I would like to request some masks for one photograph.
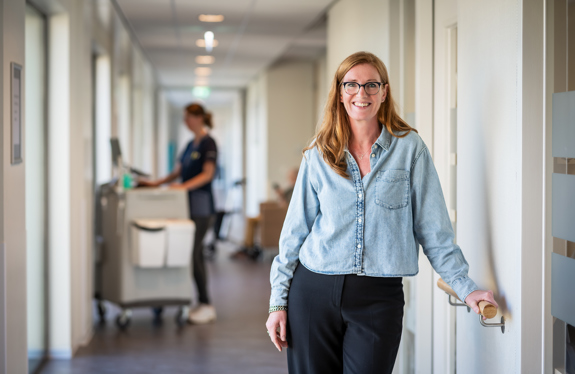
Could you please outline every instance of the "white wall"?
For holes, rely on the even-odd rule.
[[[389,43],[390,33],[389,26],[390,20],[389,8],[390,0],[340,0],[328,11],[327,56],[327,68],[328,84],[330,83],[337,68],[344,59],[351,54],[360,51],[365,51],[373,53],[379,57],[385,64],[389,64],[390,54]],[[388,71],[391,77],[395,76],[396,72]]]
[[[70,17],[70,70],[69,74],[70,84],[70,119],[69,152],[70,182],[68,199],[70,210],[70,235],[69,239],[70,261],[68,268],[70,272],[71,312],[71,351],[75,352],[78,347],[87,343],[92,336],[92,309],[93,287],[92,283],[93,265],[93,205],[94,201],[92,155],[92,94],[86,88],[91,86],[91,30],[93,21],[89,18],[96,16],[89,11],[93,5],[91,1],[70,1],[68,5]],[[54,331],[52,326],[50,332]],[[52,202],[51,207],[55,206]]]
[[[29,357],[42,357],[46,348],[46,296],[45,292],[46,234],[45,230],[46,196],[46,139],[45,118],[46,108],[44,86],[46,77],[45,34],[45,24],[41,15],[32,8],[26,7],[26,57],[26,122],[24,138],[26,143],[26,202],[27,266],[27,310],[28,330],[27,341]]]
[[[267,190],[268,178],[267,173],[268,169],[267,150],[268,152],[267,139],[267,74],[261,74],[248,85],[246,103],[246,137],[245,141],[246,159],[246,176],[247,180],[246,189],[246,212],[247,216],[257,216],[259,213],[259,203],[268,199]]]
[[[48,102],[50,108],[48,121],[49,187],[48,207],[49,211],[49,299],[50,309],[49,334],[50,356],[57,358],[70,358],[78,346],[89,339],[92,329],[91,309],[92,287],[92,227],[93,222],[92,203],[93,199],[92,134],[91,57],[91,19],[87,16],[90,2],[69,1],[59,3],[64,7],[49,16],[49,79]]]
[[[26,307],[26,234],[25,207],[25,162],[11,166],[11,128],[10,63],[14,62],[24,65],[25,59],[24,36],[25,2],[17,0],[6,0],[2,3],[1,18],[2,41],[0,49],[2,54],[2,108],[3,130],[1,134],[2,146],[0,179],[2,183],[0,202],[1,211],[0,220],[0,246],[4,244],[3,268],[0,273],[4,278],[0,280],[6,293],[0,292],[0,309],[4,300],[6,309],[1,311],[0,330],[3,340],[0,344],[0,373],[27,373],[27,363],[26,324],[27,320]],[[22,91],[22,98],[25,93],[25,67],[21,83]],[[25,125],[24,104],[22,100],[22,124]]]
[[[157,97],[157,134],[156,138],[157,160],[157,171],[156,176],[161,177],[169,174],[168,155],[169,133],[170,120],[169,111],[169,105],[165,91],[159,91]]]
[[[314,103],[315,107],[314,120],[314,133],[315,133],[323,118],[325,106],[331,82],[327,73],[327,56],[323,56],[316,61],[314,65],[314,76],[315,82]]]
[[[246,208],[248,216],[257,216],[259,212],[259,203],[276,198],[271,186],[276,183],[285,188],[288,184],[286,175],[290,169],[299,167],[302,157],[302,151],[310,142],[315,132],[318,98],[315,83],[322,80],[316,73],[323,73],[325,69],[318,69],[315,62],[292,61],[279,63],[271,67],[251,82],[247,89],[246,116],[246,140],[247,168],[246,172],[247,180]]]
[[[129,39],[128,34],[109,2],[84,0],[42,1],[48,16],[50,30],[49,53],[49,99],[50,112],[48,128],[49,146],[49,276],[50,319],[49,324],[50,355],[55,358],[70,358],[79,346],[88,343],[92,335],[93,261],[94,194],[93,145],[92,76],[91,70],[93,53],[109,57],[109,70],[102,79],[109,92],[105,125],[107,133],[120,136],[123,144],[133,144],[132,140],[124,137],[133,136],[134,118],[139,117],[145,124],[139,134],[139,163],[153,170],[156,156],[153,141],[155,78],[146,61]],[[101,153],[105,155],[103,162],[109,163],[109,142],[103,139]],[[134,88],[138,89],[140,99],[138,108],[128,98],[134,96]],[[122,125],[118,127],[118,118],[122,118]],[[132,147],[128,146],[128,161]]]
[[[476,371],[513,373],[526,372],[542,372],[542,306],[541,291],[543,258],[542,253],[542,241],[543,127],[542,108],[543,102],[543,3],[536,1],[458,2],[459,48],[458,75],[459,82],[458,139],[458,229],[459,241],[471,266],[470,274],[482,288],[492,289],[506,319],[505,335],[497,329],[487,329],[482,327],[463,310],[457,312],[457,370],[463,372],[472,366]]]
[[[232,95],[232,99],[228,104],[215,106],[208,105],[207,111],[211,111],[214,127],[211,134],[217,142],[219,154],[218,153],[219,164],[222,168],[223,174],[218,177],[222,184],[221,188],[226,189],[234,182],[242,178],[243,176],[242,154],[243,150],[242,119],[242,99],[239,91]]]
[[[287,175],[290,169],[298,168],[301,162],[303,148],[309,145],[315,133],[314,90],[314,67],[312,62],[287,62],[272,67],[267,71],[268,97],[268,103],[267,124],[268,128],[267,139],[268,151],[267,155],[268,161],[268,189],[276,182],[283,188],[288,187]],[[267,197],[275,200],[275,194],[270,190]]]
[[[154,140],[155,126],[155,76],[150,64],[144,57],[142,53],[137,47],[132,46],[132,89],[133,95],[132,99],[133,121],[132,127],[133,141],[132,145],[133,159],[133,165],[143,171],[148,173],[155,174],[155,168],[156,164]]]

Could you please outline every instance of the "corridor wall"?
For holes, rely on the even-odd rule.
[[[299,167],[302,157],[302,151],[309,143],[315,132],[316,118],[314,79],[314,71],[323,71],[323,69],[314,69],[314,61],[287,61],[278,63],[261,74],[249,84],[247,91],[246,116],[246,133],[245,146],[247,158],[246,167],[247,185],[246,208],[248,216],[258,216],[260,202],[277,199],[271,185],[277,183],[284,188],[287,184],[286,175],[290,168]]]
[[[267,190],[268,178],[268,148],[266,140],[268,131],[267,126],[267,120],[268,116],[267,107],[267,75],[263,72],[248,84],[246,95],[246,135],[245,142],[246,164],[246,216],[257,216],[259,213],[259,202],[267,200],[268,196]]]
[[[94,55],[105,54],[113,57],[126,49],[139,48],[136,42],[131,39],[120,18],[109,1],[73,0],[31,0],[33,4],[47,16],[49,35],[47,44],[49,64],[48,100],[49,112],[47,128],[48,138],[48,243],[49,355],[54,358],[70,358],[79,346],[88,342],[92,335],[93,259],[94,242],[93,227],[94,181],[92,86],[92,59]],[[26,161],[15,165],[10,163],[10,62],[23,64],[22,88],[26,78],[24,39],[25,1],[7,0],[0,5],[0,25],[2,33],[0,50],[3,86],[1,111],[4,125],[0,136],[2,147],[0,155],[0,303],[0,373],[27,373],[26,318],[26,246],[24,178]],[[146,108],[143,150],[150,153],[139,160],[140,164],[155,170],[155,148],[153,144],[155,109],[154,101],[156,80],[150,64],[143,55],[136,56],[130,51],[123,54],[123,59],[112,59],[111,74],[112,92],[116,92],[119,80],[114,77],[129,76],[128,83],[144,79],[141,107]],[[111,135],[118,135],[117,112],[128,108],[129,113],[120,113],[130,129],[141,124],[133,124],[132,105],[119,106],[117,96],[112,94],[110,116]],[[135,62],[144,66],[141,76],[137,76],[125,61]],[[25,92],[22,92],[22,122],[25,127],[24,109]],[[124,37],[114,32],[123,27]],[[132,130],[122,133],[132,136]]]
[[[313,64],[309,62],[287,62],[277,64],[268,70],[268,135],[267,140],[269,149],[268,158],[268,189],[274,182],[285,188],[287,184],[286,177],[290,169],[299,167],[302,159],[302,150],[310,143],[315,131],[313,86],[314,76]],[[277,198],[271,190],[267,196],[272,199]]]
[[[0,111],[2,118],[3,128],[0,134],[0,252],[0,374],[27,372],[26,316],[26,272],[26,234],[25,211],[25,159],[22,163],[11,165],[11,106],[10,83],[11,71],[10,64],[14,62],[23,65],[25,57],[24,34],[25,3],[18,0],[4,0],[0,5],[0,26],[1,30],[0,61],[2,69],[2,97]],[[24,109],[22,104],[21,116],[22,123],[25,127]],[[25,84],[25,72],[22,77],[21,86],[24,91]]]
[[[505,334],[497,329],[482,327],[462,309],[457,312],[457,372],[465,372],[471,367],[478,372],[503,372],[507,373],[548,372],[543,363],[543,340],[542,291],[544,258],[542,249],[543,239],[543,179],[544,131],[543,127],[544,39],[544,1],[501,1],[489,0],[481,2],[458,2],[458,36],[459,40],[458,73],[458,146],[461,150],[458,155],[458,239],[471,266],[470,275],[483,289],[492,289],[500,305],[500,310],[506,321]]]
[[[327,52],[327,84],[330,84],[338,66],[350,54],[360,51],[366,51],[376,54],[388,66],[390,59],[390,0],[340,0],[334,4],[328,13]],[[397,73],[390,70],[389,74],[394,77]]]

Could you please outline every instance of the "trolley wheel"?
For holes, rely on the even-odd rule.
[[[106,319],[106,315],[107,309],[105,304],[103,300],[98,300],[97,303],[97,308],[100,324],[105,323]]]
[[[131,315],[130,311],[126,310],[121,312],[121,314],[117,316],[116,320],[116,324],[119,329],[124,330],[129,326],[131,319]]]
[[[181,327],[185,325],[187,321],[188,317],[188,308],[186,307],[179,307],[177,312],[175,316],[175,321],[178,326]]]

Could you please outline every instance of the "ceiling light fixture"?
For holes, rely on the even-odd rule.
[[[204,39],[198,39],[196,42],[196,46],[203,48],[206,47],[206,44]],[[213,42],[213,47],[217,47],[219,43],[217,42],[219,41],[214,39]]]
[[[212,51],[213,48],[214,34],[212,31],[206,31],[204,35],[205,47],[205,48],[208,53]]]
[[[202,56],[197,56],[195,60],[197,64],[212,64],[216,61],[215,60],[214,56],[206,55]]]
[[[205,77],[211,75],[212,71],[212,69],[207,67],[199,67],[194,70],[195,75],[199,77]]]
[[[224,20],[224,16],[222,15],[214,15],[202,14],[200,15],[199,16],[199,20],[202,22],[221,22]]]

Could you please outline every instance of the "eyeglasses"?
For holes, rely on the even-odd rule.
[[[343,87],[346,93],[350,95],[354,95],[358,93],[363,86],[365,91],[367,95],[373,95],[377,94],[380,90],[381,86],[384,83],[378,82],[368,82],[362,85],[356,82],[342,82]]]

